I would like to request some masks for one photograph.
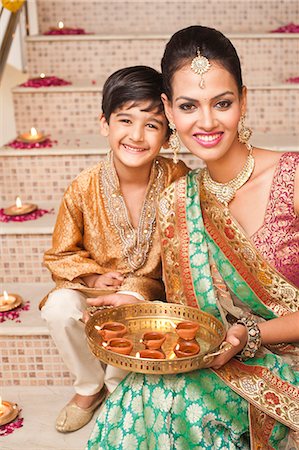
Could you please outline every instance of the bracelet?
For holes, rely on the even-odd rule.
[[[261,346],[261,335],[260,330],[257,323],[252,316],[244,317],[238,320],[236,323],[245,326],[247,330],[248,336],[247,342],[241,353],[235,356],[242,361],[246,361],[248,359],[253,358]]]

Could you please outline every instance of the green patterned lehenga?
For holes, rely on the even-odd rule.
[[[184,374],[159,376],[130,373],[110,396],[102,408],[87,446],[87,450],[134,450],[243,449],[273,449],[296,450],[298,443],[299,421],[299,374],[298,370],[299,354],[297,345],[289,345],[261,348],[255,358],[243,363],[234,358],[219,370],[204,369]],[[212,195],[205,191],[198,179],[198,171],[194,171],[167,188],[159,205],[159,225],[162,239],[164,276],[168,300],[197,307],[216,316],[228,326],[227,314],[236,319],[245,313],[253,314],[257,320],[267,320],[298,310],[299,290],[270,267],[244,235],[226,209],[222,207]]]

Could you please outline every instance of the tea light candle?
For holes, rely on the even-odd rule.
[[[45,73],[41,73],[40,76],[40,78],[43,78],[41,79],[45,78]]]
[[[10,296],[4,289],[3,295],[0,296],[0,306],[10,305],[11,304],[15,302],[16,298],[14,295],[10,294]],[[1,396],[0,399],[1,401]]]
[[[22,203],[22,202],[19,196],[17,197],[16,198],[15,205],[13,205],[5,209],[4,210],[4,214],[12,216],[16,216],[30,213],[36,210],[37,209],[37,205],[36,204],[26,203]]]
[[[35,127],[31,127],[31,129],[29,133],[23,133],[20,135],[19,135],[17,139],[28,143],[35,143],[44,141],[48,137],[43,134],[38,132]]]
[[[59,21],[58,24],[58,29],[63,29],[64,27],[64,23],[61,21]]]

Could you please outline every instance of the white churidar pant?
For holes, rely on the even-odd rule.
[[[100,391],[105,383],[110,393],[129,372],[107,365],[101,364],[92,353],[88,345],[85,334],[85,324],[81,321],[83,312],[86,308],[86,295],[78,291],[70,289],[60,289],[51,293],[41,311],[41,316],[47,323],[51,335],[66,366],[74,377],[74,388],[76,392],[81,395],[92,395]]]

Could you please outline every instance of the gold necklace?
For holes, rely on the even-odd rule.
[[[254,167],[255,162],[252,153],[253,149],[251,145],[248,143],[249,153],[247,159],[243,168],[237,175],[235,178],[226,183],[221,183],[214,181],[211,177],[207,168],[204,168],[202,172],[202,178],[204,186],[208,191],[215,195],[218,201],[227,206],[229,202],[233,199],[235,195],[237,190],[241,188],[249,179],[253,173]]]

